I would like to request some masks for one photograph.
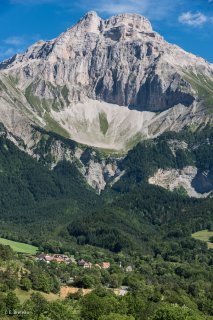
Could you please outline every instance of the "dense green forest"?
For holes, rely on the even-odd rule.
[[[208,127],[196,133],[186,130],[180,133],[168,132],[156,139],[139,143],[120,163],[120,170],[125,170],[125,174],[112,188],[108,187],[99,197],[86,183],[75,164],[65,161],[58,163],[52,171],[40,161],[39,163],[20,150],[2,134],[0,141],[0,201],[1,237],[28,242],[51,249],[51,242],[54,249],[64,248],[87,244],[103,247],[115,252],[119,252],[124,249],[129,251],[139,249],[151,253],[154,241],[158,242],[173,229],[177,229],[181,235],[188,236],[193,232],[207,228],[212,222],[212,200],[211,196],[206,199],[198,199],[190,198],[179,192],[169,192],[160,187],[148,184],[148,177],[155,173],[158,168],[182,168],[188,165],[196,165],[199,170],[213,170],[213,129]],[[175,154],[171,150],[170,145],[174,141],[186,142],[189,148],[175,150]],[[39,152],[46,153],[41,144]],[[142,249],[141,244],[146,244]]]
[[[54,170],[49,170],[47,167],[33,159],[24,152],[21,151],[3,135],[0,139],[0,207],[1,235],[2,237],[25,242],[31,242],[35,244],[43,244],[56,235],[54,233],[56,228],[63,229],[63,226],[73,215],[91,208],[100,202],[99,198],[96,194],[85,182],[75,165],[68,162],[62,162],[58,163]]]
[[[2,293],[0,297],[0,310],[8,315],[9,310],[17,310],[27,309],[29,314],[16,315],[16,319],[45,319],[132,320],[142,319],[182,320],[213,319],[212,303],[213,299],[213,250],[208,250],[206,243],[193,239],[191,233],[204,229],[213,230],[213,199],[211,195],[205,199],[190,198],[178,190],[171,192],[148,183],[148,178],[160,168],[164,169],[173,168],[180,169],[189,165],[195,165],[198,169],[198,173],[206,170],[213,172],[213,128],[207,127],[195,133],[187,129],[179,133],[169,132],[153,140],[141,142],[119,162],[120,171],[126,171],[120,180],[99,195],[87,185],[75,164],[65,161],[59,162],[53,170],[44,165],[45,161],[38,162],[19,149],[2,133],[0,140],[0,220],[1,224],[0,237],[31,243],[39,247],[40,251],[53,252],[67,252],[74,255],[78,259],[84,258],[95,263],[100,259],[112,261],[110,270],[81,270],[72,265],[63,267],[41,264],[26,257],[18,256],[7,247],[0,246],[0,284]],[[58,293],[61,281],[68,277],[75,277],[75,286],[82,288],[92,288],[94,292],[84,297],[80,294],[69,297],[62,301],[48,302],[39,292],[46,292]],[[17,289],[28,291],[34,290],[28,301],[23,304],[15,293]],[[111,289],[122,286],[128,286],[128,294],[123,297],[116,296]],[[170,145],[175,141],[187,143],[187,148],[177,148],[172,152]],[[124,268],[132,264],[134,271],[128,274]]]
[[[174,168],[181,169],[188,165],[194,165],[200,170],[213,170],[213,128],[207,128],[195,134],[187,130],[178,134],[172,132],[166,133],[157,139],[141,143],[128,153],[127,157],[121,162],[120,169],[125,170],[125,174],[112,188],[108,188],[102,195],[103,205],[92,212],[85,212],[85,214],[73,218],[68,230],[71,235],[75,236],[79,244],[90,244],[107,248],[115,252],[125,249],[131,250],[138,248],[146,253],[152,250],[154,243],[158,243],[168,235],[176,234],[176,238],[186,237],[190,237],[191,233],[203,229],[209,228],[213,222],[213,199],[210,195],[207,199],[199,199],[191,198],[179,192],[170,192],[160,187],[148,184],[148,178],[152,175],[159,169]],[[183,149],[179,149],[173,154],[169,146],[170,142],[177,140],[187,142],[189,148]]]

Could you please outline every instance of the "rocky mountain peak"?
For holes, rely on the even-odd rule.
[[[150,21],[144,17],[140,15],[131,13],[120,14],[113,16],[108,19],[104,20],[98,16],[98,14],[94,11],[90,11],[74,26],[69,29],[67,33],[79,32],[94,33],[100,35],[107,36],[107,32],[115,33],[119,30],[122,30],[127,33],[129,32],[131,35],[135,35],[137,33],[152,33],[153,31]]]
[[[95,11],[91,11],[87,13],[86,14],[75,26],[70,28],[71,32],[73,29],[75,30],[95,33],[99,33],[102,22],[102,20]]]
[[[89,20],[89,21],[97,19],[102,19],[98,16],[97,12],[93,11],[88,11],[90,12],[87,12],[83,18],[82,17],[81,21],[85,20]]]
[[[146,18],[140,15],[136,14],[128,13],[124,13],[126,14],[121,14],[114,16],[107,20],[105,20],[105,28],[109,28],[121,26],[124,26],[130,29],[135,29],[139,31],[140,32],[152,32],[153,30],[150,21]]]

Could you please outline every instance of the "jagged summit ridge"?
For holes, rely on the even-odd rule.
[[[110,25],[110,27],[114,27],[118,26],[123,25],[129,28],[136,29],[139,31],[144,32],[152,32],[153,30],[151,24],[149,20],[143,16],[136,14],[130,13],[126,13],[124,14],[120,14],[116,16],[111,17],[111,18],[106,20],[105,22],[105,26],[107,29]]]
[[[129,29],[135,29],[141,32],[152,32],[153,30],[150,21],[146,18],[145,17],[138,14],[129,13],[119,14],[108,19],[104,20],[98,16],[98,14],[94,11],[90,11],[74,26],[75,29],[75,27],[79,28],[79,26],[87,28],[87,32],[96,32],[103,33],[107,30],[118,27],[126,27]]]
[[[5,69],[8,67],[16,66],[17,62],[23,62],[29,59],[33,59],[46,58],[53,55],[54,53],[60,58],[60,53],[62,58],[68,57],[72,59],[72,55],[67,55],[65,52],[65,47],[69,47],[73,44],[78,44],[85,37],[90,40],[94,39],[94,37],[99,37],[104,41],[122,41],[133,39],[141,39],[147,32],[147,36],[163,38],[153,32],[151,24],[148,19],[140,15],[128,13],[117,15],[105,20],[99,17],[95,11],[90,11],[76,24],[63,33],[58,38],[48,41],[40,40],[30,47],[27,50],[24,54],[18,54],[10,59],[8,59],[0,64],[0,69]],[[64,51],[59,51],[57,55],[57,51],[59,47],[64,47]]]

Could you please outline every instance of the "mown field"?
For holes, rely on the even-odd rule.
[[[35,255],[38,250],[38,247],[33,246],[28,244],[23,243],[10,240],[4,239],[5,238],[0,238],[0,244],[7,245],[9,245],[12,249],[14,251],[20,253],[24,253],[28,254]]]
[[[209,242],[210,237],[212,237],[213,235],[213,231],[204,230],[200,230],[202,231],[199,231],[193,234],[192,235],[193,238],[201,241],[207,242],[208,247],[209,249],[213,249],[213,243]]]

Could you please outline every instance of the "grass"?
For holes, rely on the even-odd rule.
[[[209,238],[213,236],[213,231],[203,230],[197,232],[193,234],[192,235],[192,236],[194,239],[202,241],[207,242],[208,247],[209,249],[213,249],[213,243],[209,242]]]
[[[8,245],[16,252],[20,253],[24,253],[34,255],[37,253],[38,249],[39,248],[28,244],[23,243],[10,240],[4,239],[5,238],[0,238],[0,244],[7,245]]]
[[[34,110],[35,111],[42,117],[45,109],[49,113],[52,107],[56,110],[60,110],[59,109],[60,104],[58,103],[56,99],[52,100],[53,99],[47,99],[43,98],[41,99],[37,96],[33,94],[38,84],[36,81],[35,83],[31,83],[26,89],[25,92],[25,96],[28,102]]]
[[[99,114],[99,119],[101,132],[105,135],[108,130],[109,126],[107,118],[107,115],[103,112]]]
[[[39,291],[32,290],[28,291],[22,290],[19,288],[18,287],[15,291],[15,292],[21,303],[23,303],[27,300],[30,299],[31,294],[34,293],[35,293]],[[57,300],[62,298],[57,294],[52,293],[48,293],[38,292],[40,293],[41,293],[44,298],[48,301],[51,302]]]
[[[14,86],[18,85],[19,79],[16,77],[11,76],[13,75],[9,75],[8,77],[13,86]]]
[[[1,79],[0,82],[0,88],[4,90],[6,92],[7,92],[7,88],[3,82],[2,81]]]
[[[127,151],[131,149],[135,146],[144,139],[143,138],[142,132],[141,134],[140,132],[136,134],[127,141],[125,146],[125,150]]]
[[[43,110],[41,103],[41,101],[38,96],[33,95],[33,90],[36,89],[37,83],[32,83],[26,88],[25,92],[25,96],[28,102],[32,107],[33,109],[37,111],[40,116],[42,116]]]
[[[69,91],[67,87],[65,86],[67,85],[63,86],[62,91],[61,89],[61,93],[64,99],[68,106],[69,102],[70,104],[68,97],[69,95]]]
[[[211,113],[213,112],[213,81],[209,78],[206,76],[202,74],[195,74],[192,72],[184,72],[185,74],[185,79],[190,83],[192,87],[197,93],[199,98],[202,99],[203,99],[204,103],[207,108],[208,112]]]
[[[46,124],[46,128],[44,128],[48,131],[50,131],[54,132],[59,135],[66,138],[70,139],[70,136],[68,132],[58,123],[47,113],[46,112],[44,119],[45,117]]]

